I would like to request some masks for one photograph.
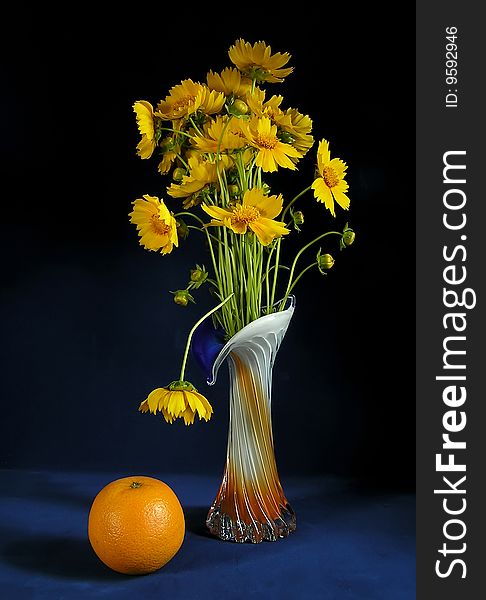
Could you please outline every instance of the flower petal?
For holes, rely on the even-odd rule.
[[[330,190],[322,178],[317,178],[313,183],[311,187],[314,191],[314,195],[317,200],[324,203],[325,205],[330,211],[333,216],[335,216],[334,205],[334,200]]]

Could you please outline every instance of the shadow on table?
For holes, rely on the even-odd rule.
[[[50,536],[37,536],[18,539],[7,542],[2,549],[2,557],[4,561],[12,566],[26,570],[39,572],[51,576],[88,581],[99,581],[126,582],[126,577],[111,570],[99,561],[90,546],[88,540],[74,539],[68,539]]]
[[[209,532],[206,526],[206,519],[208,512],[208,506],[192,506],[190,507],[185,507],[184,512],[187,531],[197,536],[213,539],[216,539]]]

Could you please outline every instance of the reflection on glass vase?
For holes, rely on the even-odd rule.
[[[220,367],[226,359],[229,367],[229,392],[230,410],[227,455],[222,483],[208,514],[206,523],[211,533],[224,540],[257,543],[264,540],[273,541],[289,535],[296,527],[295,515],[284,494],[279,478],[275,460],[271,414],[271,399],[272,371],[275,358],[294,311],[294,298],[290,297],[286,310],[260,317],[235,334],[223,347],[214,361],[208,383],[214,384]]]

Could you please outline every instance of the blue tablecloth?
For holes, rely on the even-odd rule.
[[[344,479],[320,478],[284,479],[284,490],[297,515],[298,530],[288,538],[271,543],[241,545],[217,540],[206,534],[204,522],[207,511],[220,483],[219,479],[196,475],[173,475],[158,473],[140,473],[161,479],[172,487],[180,499],[186,515],[186,536],[182,548],[172,561],[156,573],[145,576],[125,576],[113,572],[102,564],[94,554],[87,539],[87,519],[92,500],[101,488],[112,480],[136,473],[64,473],[52,471],[25,471],[3,470],[0,474],[0,598],[7,600],[27,598],[36,600],[117,598],[149,600],[153,598],[193,600],[211,598],[236,599],[412,600],[415,596],[415,495],[364,491]]]

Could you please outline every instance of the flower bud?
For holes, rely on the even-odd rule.
[[[346,246],[349,246],[354,242],[355,238],[355,232],[351,229],[346,229],[343,234],[342,238],[343,242]]]
[[[288,144],[292,144],[295,140],[295,139],[289,132],[282,130],[278,133],[278,139],[282,142]]]
[[[249,110],[247,103],[240,99],[235,99],[233,103],[231,105],[228,110],[232,115],[237,116],[242,116],[247,114]]]
[[[186,223],[181,219],[177,219],[176,222],[176,226],[178,238],[184,240],[188,237],[189,233],[189,229]]]
[[[164,153],[175,150],[176,146],[175,142],[171,137],[167,137],[159,143],[159,145],[163,153]]]
[[[208,274],[203,264],[203,266],[196,265],[196,268],[190,270],[190,280],[194,288],[198,288],[207,280]]]
[[[240,192],[240,189],[238,185],[234,184],[230,184],[229,186],[228,184],[228,190],[229,194],[231,197],[238,196]]]
[[[304,222],[304,216],[302,212],[303,211],[296,211],[294,212],[291,208],[290,210],[291,216],[294,227],[297,231],[301,231],[299,226],[303,224]]]
[[[172,292],[174,295],[174,302],[179,305],[182,306],[187,306],[190,301],[194,303],[194,299],[187,289],[183,290],[177,290],[176,292]]]
[[[317,263],[318,267],[322,274],[323,271],[331,269],[335,262],[333,257],[329,254],[322,254],[321,256],[320,251],[317,255]]]
[[[302,225],[304,222],[304,216],[302,212],[303,211],[297,211],[293,213],[294,221],[294,223],[298,225]]]
[[[186,170],[180,167],[178,167],[174,169],[172,176],[174,182],[178,183],[182,182],[183,178],[186,174]]]

